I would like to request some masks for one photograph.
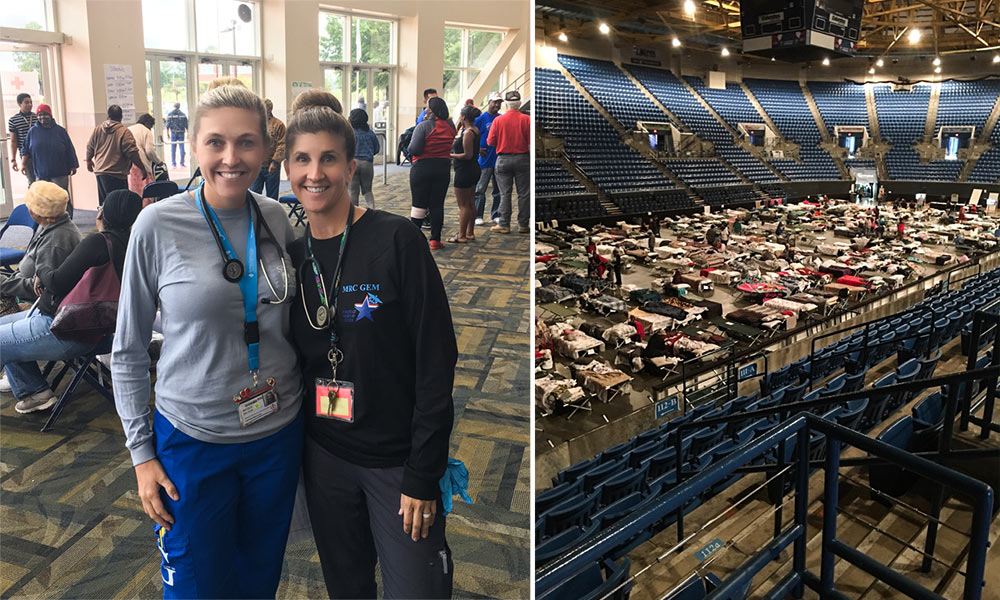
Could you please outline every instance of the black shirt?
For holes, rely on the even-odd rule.
[[[337,306],[339,346],[345,356],[337,371],[337,379],[355,384],[354,423],[348,423],[315,416],[315,377],[330,378],[331,368],[327,356],[330,338],[328,330],[318,331],[309,326],[302,304],[302,293],[314,324],[319,298],[312,267],[304,265],[305,239],[295,240],[288,249],[302,284],[291,315],[292,334],[304,375],[307,434],[332,454],[366,468],[405,467],[401,492],[416,499],[431,500],[440,497],[438,483],[446,468],[453,417],[452,391],[458,352],[445,287],[424,236],[405,218],[370,209],[351,227],[342,270]],[[312,248],[328,289],[332,286],[341,236],[325,240],[312,240]]]

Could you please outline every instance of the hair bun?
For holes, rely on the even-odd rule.
[[[317,89],[310,89],[299,94],[293,101],[291,108],[292,116],[301,111],[314,108],[325,107],[329,108],[338,114],[343,115],[343,108],[341,102],[332,94],[326,91]]]

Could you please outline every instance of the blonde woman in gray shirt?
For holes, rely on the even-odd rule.
[[[194,117],[192,146],[204,176],[204,184],[145,208],[136,222],[126,256],[112,364],[117,409],[122,420],[144,510],[155,521],[154,536],[160,556],[165,598],[273,598],[277,589],[299,471],[303,436],[302,384],[289,334],[289,312],[296,283],[285,249],[294,234],[279,203],[247,191],[257,174],[266,146],[266,115],[262,101],[243,86],[223,85],[204,94]],[[164,341],[157,367],[156,406],[150,427],[150,381],[147,349],[157,308],[160,312]]]

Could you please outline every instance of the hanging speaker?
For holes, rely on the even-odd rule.
[[[238,18],[245,23],[250,23],[252,16],[252,11],[249,5],[245,4],[240,4],[238,8]]]

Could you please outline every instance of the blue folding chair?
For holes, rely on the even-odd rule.
[[[4,245],[4,237],[10,227],[29,228],[32,232],[36,229],[37,224],[30,215],[26,205],[22,204],[14,208],[0,232],[0,272],[14,273],[13,267],[17,265],[25,255],[25,250],[15,248]]]
[[[307,218],[303,207],[301,204],[293,194],[289,194],[279,197],[279,202],[286,207],[290,221],[293,217],[295,220],[293,226],[298,226]]]

